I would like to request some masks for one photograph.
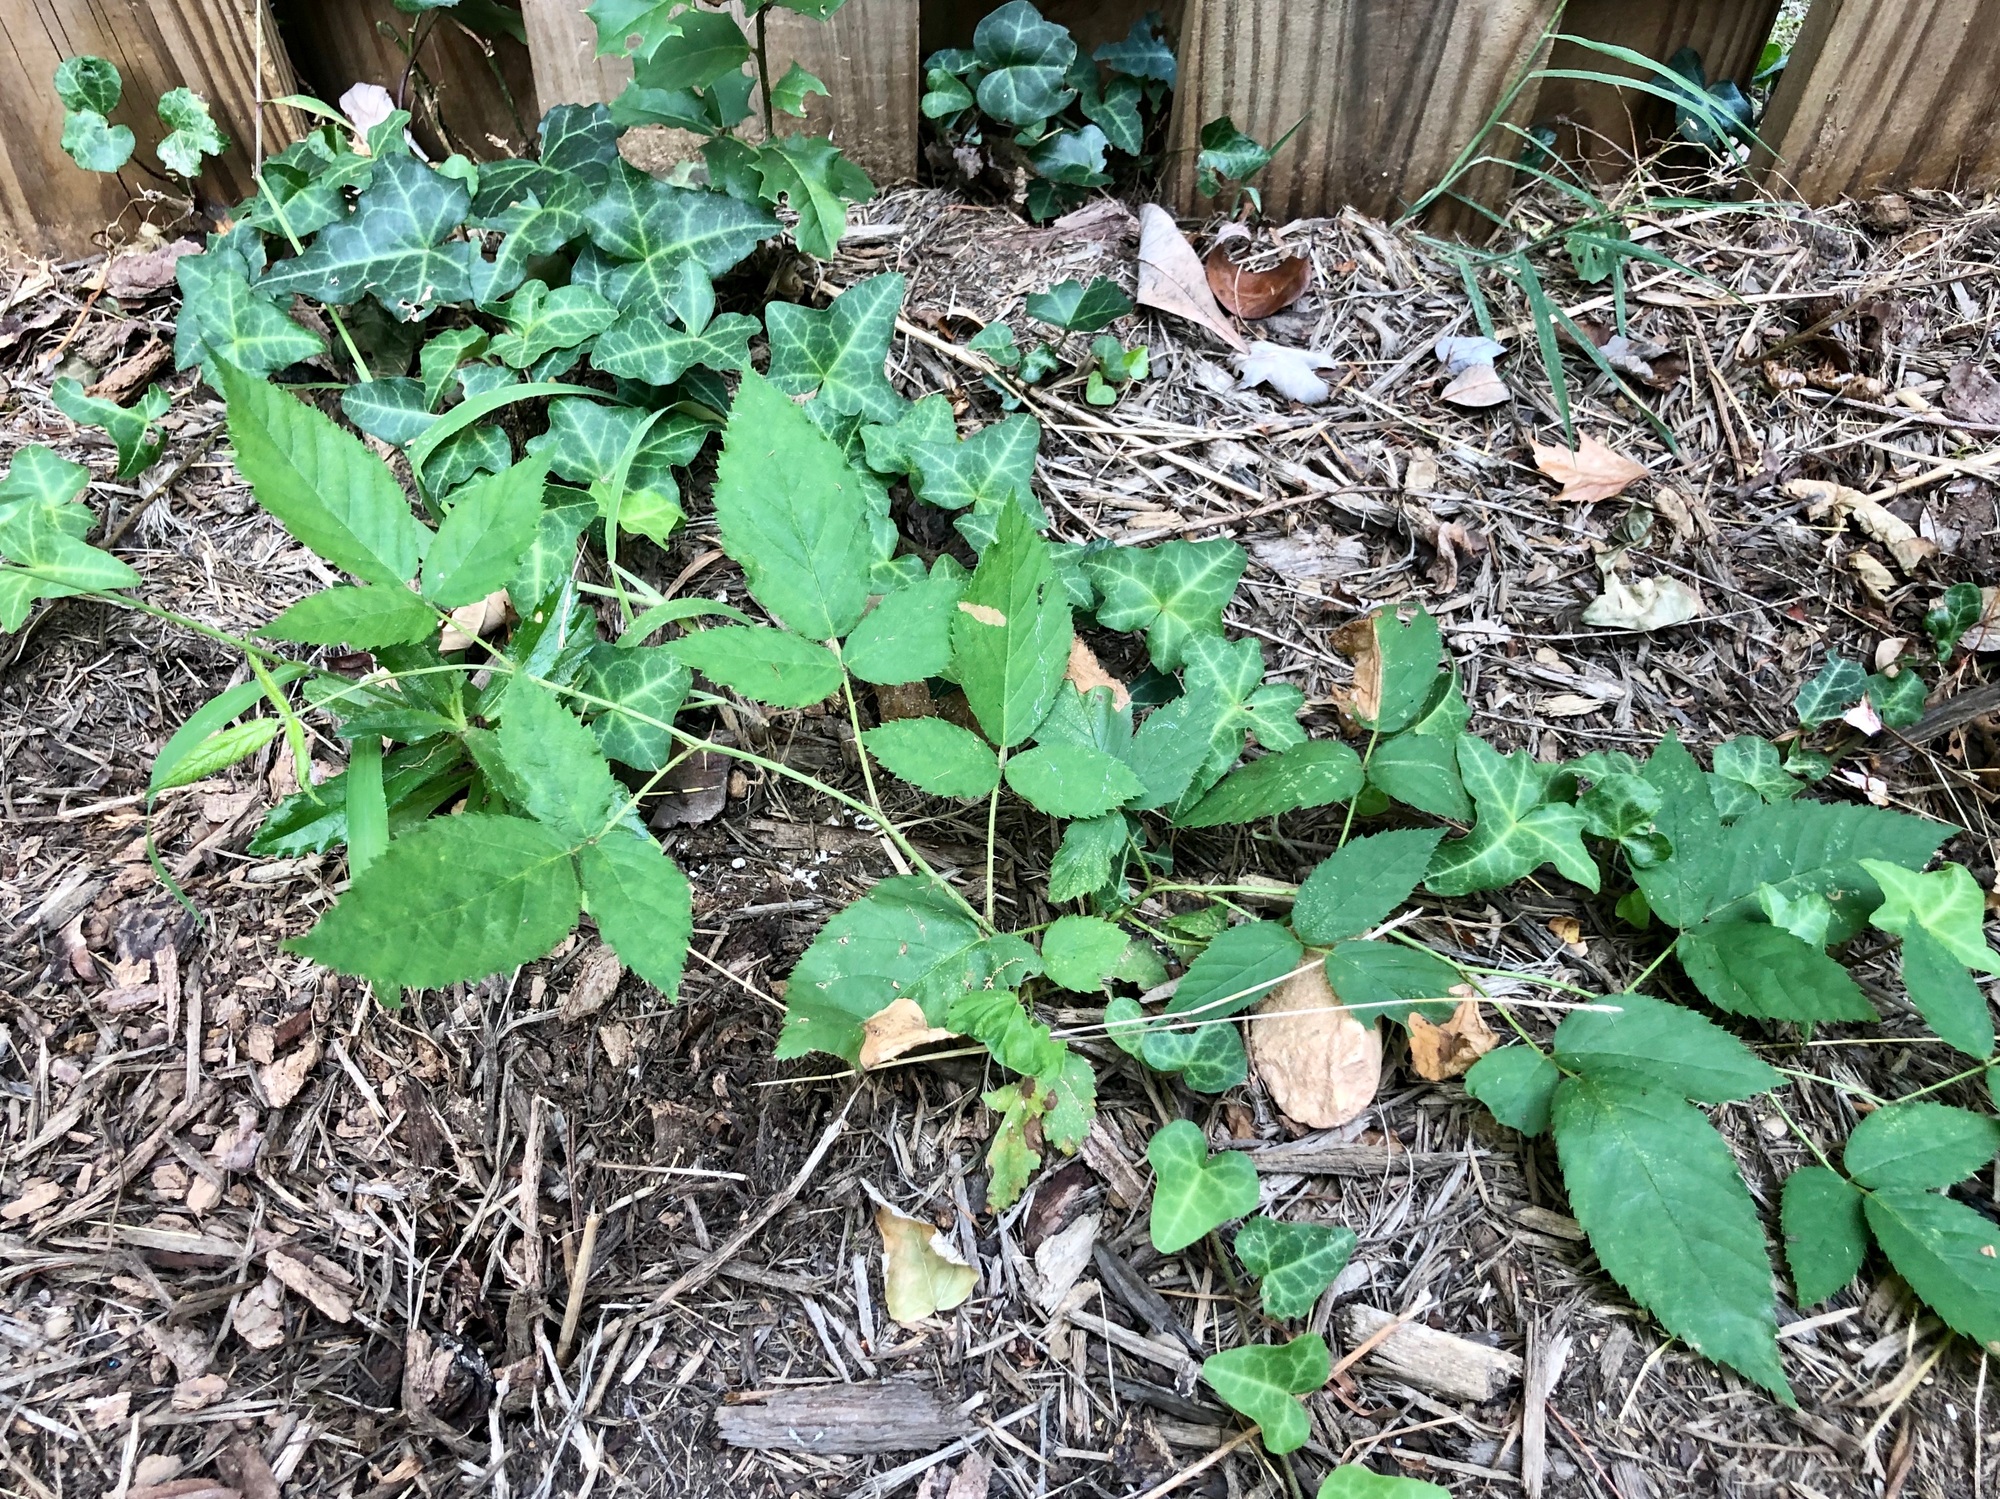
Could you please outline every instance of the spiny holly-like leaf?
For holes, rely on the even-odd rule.
[[[1641,1086],[1661,1088],[1693,1101],[1717,1103],[1748,1098],[1777,1087],[1781,1076],[1753,1055],[1742,1042],[1693,1011],[1682,1006],[1636,994],[1610,996],[1604,1003],[1618,1007],[1617,1013],[1574,1010],[1558,1026],[1553,1039],[1555,1058],[1567,1069],[1593,1079],[1623,1078]]]
[[[837,414],[865,417],[874,422],[894,422],[900,417],[904,402],[887,380],[884,366],[906,284],[900,274],[884,274],[857,283],[835,297],[825,310],[815,310],[792,303],[774,302],[765,311],[771,352],[769,379],[779,390],[793,396],[813,395]]]
[[[1164,1255],[1188,1247],[1214,1228],[1255,1211],[1259,1197],[1254,1164],[1241,1152],[1224,1152],[1211,1159],[1202,1129],[1189,1120],[1177,1120],[1153,1134],[1146,1155],[1156,1175],[1150,1218],[1150,1233],[1155,1248]]]
[[[515,779],[526,810],[575,845],[602,834],[628,799],[625,790],[612,776],[592,733],[546,688],[531,681],[519,681],[509,693],[499,735],[499,749],[508,770]]]
[[[996,754],[976,735],[939,717],[892,720],[862,733],[863,742],[877,760],[894,774],[933,795],[976,799],[990,794],[999,781],[1000,769]]]
[[[540,957],[575,927],[582,897],[569,844],[551,829],[525,819],[470,813],[427,821],[398,837],[309,932],[285,946],[337,971],[364,977],[380,987],[429,988],[479,979]]]
[[[439,629],[438,614],[415,594],[401,587],[338,585],[308,596],[289,607],[258,632],[266,638],[318,645],[345,645],[362,651],[423,640]]]
[[[1790,1404],[1793,1400],[1777,1354],[1770,1265],[1760,1220],[1728,1149],[1698,1110],[1664,1090],[1650,1090],[1622,1078],[1573,1078],[1559,1084],[1553,1106],[1553,1128],[1570,1204],[1605,1269],[1666,1327],[1696,1351],[1741,1373]]]
[[[1049,977],[1064,988],[1081,994],[1096,993],[1115,972],[1130,940],[1114,923],[1096,917],[1071,915],[1057,919],[1042,936],[1042,956]]]
[[[1030,293],[1024,301],[1027,315],[1070,332],[1092,332],[1131,312],[1134,305],[1116,283],[1100,277],[1087,285],[1069,279],[1044,292]],[[1101,170],[1102,138],[1100,133],[1097,157]]]
[[[1987,1348],[2000,1341],[2000,1225],[1967,1205],[1936,1193],[1898,1187],[1870,1192],[1864,1200],[1865,1215],[1876,1240],[1896,1271],[1950,1327]]]
[[[260,502],[302,543],[327,561],[369,582],[398,587],[412,579],[433,538],[411,513],[410,504],[387,467],[350,434],[275,386],[225,365],[219,373],[228,405],[228,427],[238,465]]]
[[[1861,699],[1866,689],[1867,673],[1859,664],[1830,651],[1826,665],[1818,675],[1803,686],[1793,702],[1800,724],[1810,729],[1837,718]]]
[[[764,201],[775,203],[782,195],[799,218],[793,234],[799,249],[819,259],[831,258],[845,229],[848,204],[867,201],[874,193],[867,175],[840,153],[831,140],[821,136],[783,135],[759,148],[757,159]]]
[[[1065,678],[1072,635],[1069,608],[1047,546],[1017,505],[1010,501],[1000,511],[995,541],[985,551],[952,620],[953,653],[960,682],[976,720],[992,742],[1007,749],[1025,741],[1045,719]]]
[[[1918,873],[1880,859],[1866,858],[1858,862],[1879,885],[1885,897],[1870,919],[1875,927],[1906,937],[1915,928],[1923,931],[1969,969],[2000,975],[2000,956],[1985,943],[1985,894],[1963,865],[1947,864],[1932,873]]]
[[[862,618],[868,595],[868,569],[873,557],[860,478],[792,401],[757,375],[746,372],[732,408],[714,491],[715,513],[724,549],[741,564],[752,592],[769,612],[801,634],[820,641],[846,635]]]
[[[1350,1229],[1327,1224],[1280,1221],[1261,1215],[1246,1222],[1235,1238],[1234,1251],[1246,1270],[1259,1280],[1262,1301],[1266,1314],[1281,1321],[1304,1317],[1345,1268],[1358,1240]]]
[[[1458,768],[1457,740],[1409,731],[1378,741],[1366,763],[1367,784],[1396,801],[1438,817],[1469,824],[1474,818],[1474,807],[1465,792]]]
[[[1141,794],[1143,785],[1129,768],[1115,756],[1087,745],[1045,742],[1009,760],[1004,770],[1008,785],[1037,809],[1062,818],[1095,818]]]
[[[1561,1074],[1553,1062],[1535,1046],[1522,1044],[1500,1047],[1476,1061],[1463,1079],[1468,1093],[1486,1106],[1498,1122],[1532,1137],[1546,1132],[1550,1126],[1551,1106]]]
[[[670,1000],[676,999],[693,927],[692,890],[687,877],[651,837],[620,829],[581,849],[580,859],[584,901],[600,933],[626,965]]]
[[[1318,865],[1298,891],[1293,911],[1293,928],[1305,942],[1322,945],[1361,934],[1385,919],[1408,898],[1420,882],[1442,834],[1441,830],[1402,830],[1356,838]]]
[[[1330,1376],[1330,1358],[1323,1338],[1310,1332],[1281,1345],[1252,1345],[1224,1351],[1203,1361],[1202,1377],[1226,1404],[1258,1425],[1265,1450],[1273,1454],[1286,1454],[1304,1445],[1312,1432],[1303,1405],[1294,1397],[1320,1389]]]
[[[764,627],[731,626],[699,631],[662,646],[713,680],[754,700],[777,707],[794,708],[821,701],[840,690],[841,674],[839,659],[824,647],[792,632]]]
[[[1181,826],[1198,828],[1253,821],[1291,811],[1346,801],[1362,788],[1361,761],[1348,746],[1336,741],[1307,741],[1276,754],[1263,756],[1230,775],[1175,821]]]
[[[79,381],[67,375],[56,380],[51,390],[52,403],[77,422],[102,428],[112,439],[119,458],[117,473],[120,478],[133,478],[155,462],[164,444],[164,437],[153,424],[168,411],[169,397],[159,386],[150,387],[132,408],[123,407],[110,400],[89,396]]]
[[[236,246],[212,243],[206,254],[182,256],[176,265],[176,279],[184,298],[176,331],[176,368],[182,370],[199,365],[212,384],[219,384],[219,366],[228,364],[254,375],[265,375],[326,352],[323,339],[293,321],[263,288],[251,286],[252,266]]]
[[[1730,1013],[1802,1022],[1874,1020],[1877,1014],[1844,967],[1821,951],[1779,927],[1744,921],[1710,921],[1683,935],[1675,951],[1685,972],[1710,1002]]]
[[[510,367],[524,369],[555,350],[566,349],[582,344],[611,326],[618,316],[616,307],[595,292],[581,286],[565,286],[551,292],[544,282],[532,279],[492,310],[508,325],[508,331],[491,340],[491,354]]]
[[[832,917],[795,967],[787,990],[787,1016],[775,1053],[781,1060],[819,1049],[858,1061],[864,1022],[901,996],[919,999],[926,978],[969,954],[980,942],[980,931],[970,912],[927,877],[907,876],[880,881],[863,898]],[[930,1024],[942,1024],[948,995],[941,995],[925,1008]]]
[[[965,583],[964,575],[937,568],[928,576],[886,594],[843,642],[842,655],[850,671],[861,680],[884,685],[912,684],[944,672],[949,662],[951,622]]]
[[[1902,936],[1901,973],[1907,996],[1937,1036],[1971,1057],[1985,1058],[1993,1053],[1996,1030],[1984,992],[1969,970],[1942,944],[1918,926]]]
[[[1031,486],[1042,434],[1039,424],[1030,416],[1016,415],[984,427],[959,442],[947,431],[942,439],[913,444],[909,452],[916,468],[915,492],[926,502],[951,511],[971,507],[978,511],[996,512],[1010,498],[1020,505],[1041,529],[1047,518]]]
[[[451,507],[425,557],[422,593],[427,600],[447,610],[475,602],[506,585],[536,535],[542,514],[548,458],[532,457],[454,492]]]
[[[688,665],[666,647],[624,647],[601,645],[593,649],[583,683],[585,690],[616,705],[596,711],[590,726],[605,756],[643,770],[658,770],[668,765],[673,749],[673,736],[662,724],[670,723],[685,700],[693,678]]]
[[[1427,950],[1392,940],[1346,940],[1335,945],[1323,963],[1328,983],[1340,1000],[1368,1023],[1383,1015],[1404,1026],[1413,1011],[1436,1023],[1447,1020],[1458,1002],[1450,993],[1463,979],[1457,968]]]
[[[1848,1285],[1860,1269],[1868,1244],[1861,1194],[1839,1173],[1821,1165],[1794,1170],[1783,1185],[1781,1216],[1788,1265],[1792,1273],[1797,1303],[1802,1308],[1820,1303]]]
[[[1084,571],[1103,598],[1098,609],[1099,624],[1114,630],[1146,630],[1151,661],[1161,671],[1177,670],[1187,662],[1189,640],[1196,635],[1220,636],[1224,611],[1247,565],[1247,555],[1236,542],[1221,540],[1197,543],[1169,542],[1153,547],[1121,547],[1084,559]]]
[[[158,99],[157,114],[170,131],[155,148],[161,163],[179,176],[192,178],[201,174],[203,157],[221,155],[228,147],[228,141],[215,125],[205,101],[186,87],[175,87]]]
[[[1457,741],[1460,775],[1479,811],[1478,821],[1468,838],[1443,844],[1436,853],[1426,883],[1433,893],[1459,895],[1506,886],[1550,862],[1564,875],[1594,892],[1599,888],[1599,871],[1580,840],[1586,819],[1574,806],[1545,802],[1552,767],[1539,764],[1525,750],[1504,756],[1473,736],[1463,736]]]
[[[2000,1149],[2000,1120],[1924,1099],[1877,1109],[1856,1126],[1845,1147],[1843,1164],[1849,1177],[1864,1188],[1949,1188],[1983,1168]]]
[[[762,330],[755,317],[734,313],[721,314],[696,334],[674,326],[656,312],[643,306],[634,309],[600,337],[591,354],[592,366],[609,373],[658,385],[672,384],[695,366],[721,371],[745,370],[750,365],[749,340]]]
[[[1049,871],[1049,899],[1053,904],[1083,898],[1111,884],[1122,864],[1129,838],[1129,829],[1124,813],[1114,813],[1100,818],[1072,821],[1066,829]]]
[[[1016,126],[1031,126],[1057,113],[1076,96],[1065,84],[1065,76],[1077,53],[1069,31],[1044,19],[1028,0],[1012,0],[984,17],[975,30],[973,52],[987,71],[976,88],[979,108],[991,118]]]

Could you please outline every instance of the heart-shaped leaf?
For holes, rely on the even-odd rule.
[[[1425,884],[1435,893],[1454,895],[1499,888],[1528,875],[1547,862],[1594,893],[1600,885],[1599,869],[1581,842],[1585,815],[1573,806],[1546,801],[1552,767],[1537,763],[1525,750],[1504,756],[1477,738],[1462,735],[1457,742],[1460,774],[1480,814],[1471,836],[1441,845],[1434,858]]]
[[[1303,1404],[1294,1397],[1320,1389],[1330,1376],[1330,1359],[1324,1339],[1316,1334],[1304,1334],[1283,1345],[1255,1345],[1224,1351],[1203,1361],[1202,1377],[1226,1404],[1258,1425],[1266,1451],[1278,1455],[1303,1447],[1312,1432]]]
[[[1247,565],[1247,555],[1236,542],[1220,540],[1199,543],[1169,542],[1153,547],[1118,547],[1085,559],[1084,571],[1103,598],[1098,609],[1099,624],[1114,630],[1146,630],[1151,661],[1161,671],[1177,670],[1189,660],[1189,643],[1194,636],[1220,636],[1223,613]]]
[[[1258,1278],[1265,1313],[1279,1321],[1306,1317],[1321,1294],[1333,1284],[1347,1264],[1358,1240],[1350,1229],[1328,1224],[1278,1221],[1264,1215],[1249,1220],[1237,1234],[1233,1248],[1247,1272]]]
[[[1074,280],[1067,280],[1043,292],[1029,294],[1025,300],[1025,309],[1028,315],[1069,332],[1093,332],[1132,312],[1133,302],[1113,281],[1098,277],[1087,285]],[[1076,148],[1078,162],[1094,158],[1101,173],[1103,156],[1103,138],[1101,132],[1093,132],[1096,136],[1094,153],[1087,142]]]
[[[1315,1499],[1451,1499],[1449,1491],[1437,1485],[1411,1478],[1379,1474],[1358,1464],[1347,1464],[1335,1469],[1322,1482]]]
[[[1150,1218],[1151,1241],[1160,1253],[1173,1253],[1193,1243],[1217,1227],[1256,1210],[1259,1198],[1255,1167],[1241,1152],[1225,1152],[1211,1159],[1201,1127],[1188,1120],[1177,1120],[1157,1132],[1149,1142],[1147,1155],[1156,1175]]]
[[[1115,924],[1097,917],[1071,915],[1057,919],[1042,936],[1042,957],[1049,977],[1065,989],[1086,994],[1097,992],[1115,971],[1131,939]]]

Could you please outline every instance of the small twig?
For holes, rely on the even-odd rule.
[[[1139,1495],[1133,1499],[1162,1499],[1194,1478],[1214,1467],[1232,1452],[1255,1438],[1259,1433],[1259,1428],[1253,1426],[1234,1437],[1199,1460],[1161,1483]]]
[[[593,1210],[587,1216],[570,1284],[565,1314],[556,1346],[557,1363],[566,1365],[569,1360],[592,1268],[596,1242],[601,1222],[601,1214]]]

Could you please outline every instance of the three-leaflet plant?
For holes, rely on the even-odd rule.
[[[907,867],[829,918],[791,973],[778,1052],[879,1068],[949,1036],[983,1045],[996,1065],[987,1206],[1018,1202],[1048,1152],[1076,1152],[1096,1112],[1097,1054],[1179,1083],[1183,1103],[1243,1085],[1250,1070],[1238,1016],[1315,972],[1364,1025],[1443,1019],[1495,975],[1472,955],[1416,943],[1399,911],[1555,873],[1660,936],[1655,994],[1588,995],[1544,1043],[1499,999],[1521,1041],[1483,1056],[1465,1084],[1506,1126],[1552,1139],[1572,1205],[1605,1268],[1675,1336],[1787,1400],[1765,1226],[1709,1108],[1824,1081],[1778,1070],[1792,1028],[1879,1018],[1835,953],[1894,942],[1911,1008],[1968,1062],[1954,1078],[1869,1107],[1838,1157],[1819,1154],[1782,1189],[1785,1261],[1801,1306],[1841,1290],[1875,1246],[1953,1330],[2000,1341],[2000,1226],[1951,1189],[1993,1159],[2000,1125],[1932,1095],[1992,1073],[1995,1032],[1975,973],[2000,973],[1969,872],[1928,866],[1952,828],[1878,808],[1806,800],[1807,782],[1763,740],[1732,740],[1705,770],[1681,744],[1550,765],[1478,739],[1435,621],[1420,609],[1376,611],[1343,634],[1355,666],[1351,737],[1309,737],[1298,687],[1266,679],[1261,645],[1224,625],[1248,557],[1235,541],[1078,545],[1055,540],[1032,481],[1041,428],[1018,412],[963,434],[944,395],[908,400],[885,373],[904,283],[876,275],[818,307],[720,311],[716,279],[780,231],[764,197],[653,181],[619,159],[612,110],[553,111],[538,158],[449,176],[409,155],[397,119],[358,137],[329,123],[273,164],[236,225],[182,263],[181,359],[223,391],[237,463],[265,509],[345,579],[290,606],[245,641],[153,606],[130,567],[90,545],[84,469],[30,447],[0,484],[0,624],[16,627],[36,598],[79,593],[175,620],[241,652],[254,677],[200,709],[158,755],[153,791],[201,780],[284,738],[304,788],[272,809],[250,847],[265,856],[346,850],[351,884],[291,949],[395,994],[482,978],[543,956],[587,915],[631,970],[672,998],[692,931],[693,890],[638,814],[686,756],[724,755],[801,785],[882,831]],[[1162,1254],[1232,1241],[1274,1325],[1303,1319],[1346,1264],[1350,1233],[1262,1215],[1254,1165],[1181,1118],[1152,1138],[1151,1235]],[[1324,810],[1339,839],[1280,919],[1251,915],[1232,886],[1184,879],[1195,831]],[[719,433],[711,518],[755,608],[663,595],[619,557],[620,537],[669,538],[685,509],[677,474]],[[1314,1332],[1218,1353],[1205,1375],[1278,1453],[1302,1446],[1330,1358]],[[599,2],[614,37],[722,120],[741,85],[679,56],[740,51],[713,13]],[[709,730],[732,697],[778,713],[831,704],[858,744],[860,784],[833,784]],[[410,488],[355,436],[270,378],[329,351],[288,312],[294,295],[352,314],[343,413],[407,460]],[[1060,827],[1043,924],[1010,925],[995,885],[1000,828],[1024,806]],[[939,871],[908,833],[928,797],[973,805],[986,827],[983,869]],[[1092,684],[1078,630],[1142,636],[1146,692]],[[961,544],[926,561],[897,530],[891,491],[950,514]],[[349,746],[345,770],[314,786],[303,729],[309,715]],[[1054,996],[1101,1011],[1101,1026],[1061,1036],[1043,1015]],[[921,685],[938,712],[890,718],[872,690]],[[1078,319],[1097,290],[1077,286],[1048,310]]]

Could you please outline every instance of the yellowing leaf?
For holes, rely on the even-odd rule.
[[[1605,573],[1603,594],[1584,609],[1583,622],[1601,627],[1650,631],[1686,623],[1704,612],[1700,596],[1678,579],[1663,575],[1625,580],[1614,571]]]
[[[1787,497],[1808,502],[1808,519],[1825,520],[1837,529],[1852,520],[1867,536],[1885,546],[1904,573],[1909,573],[1938,553],[1936,544],[1918,535],[1914,528],[1865,493],[1827,481],[1795,479],[1782,486]],[[1864,586],[1881,582],[1863,574]]]
[[[1534,443],[1533,448],[1538,469],[1564,486],[1556,497],[1558,502],[1571,502],[1586,505],[1618,496],[1630,484],[1649,475],[1649,469],[1606,446],[1600,439],[1581,434],[1576,452],[1557,446]]]
[[[1322,966],[1316,966],[1288,980],[1258,1006],[1249,1029],[1249,1054],[1274,1102],[1288,1117],[1315,1128],[1328,1128],[1350,1121],[1371,1103],[1380,1082],[1383,1049],[1377,1025],[1363,1022],[1341,1005],[1328,983]]]
[[[977,1282],[977,1272],[930,1222],[905,1214],[883,1203],[876,1210],[876,1225],[883,1238],[885,1303],[892,1320],[907,1326],[919,1323],[938,1312],[953,1309],[968,1299]]]
[[[865,1069],[875,1068],[920,1046],[950,1037],[953,1033],[945,1029],[930,1026],[920,1006],[909,997],[899,997],[863,1023],[863,1040],[859,1056],[860,1065]]]
[[[1408,1037],[1412,1064],[1421,1076],[1433,1082],[1464,1075],[1478,1059],[1498,1045],[1499,1037],[1483,1019],[1477,998],[1469,997],[1462,999],[1452,1016],[1441,1025],[1432,1024],[1421,1012],[1413,1011],[1408,1018]]]

